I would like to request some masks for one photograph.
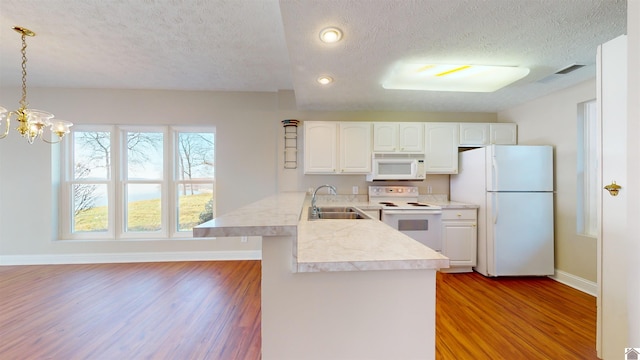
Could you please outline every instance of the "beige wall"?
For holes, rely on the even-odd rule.
[[[84,124],[211,124],[217,127],[217,167],[218,214],[224,213],[279,191],[301,191],[326,183],[337,185],[339,193],[350,194],[353,185],[358,185],[363,196],[368,185],[363,176],[304,175],[301,162],[297,170],[283,170],[283,129],[280,120],[293,118],[303,121],[397,121],[516,122],[519,126],[519,141],[523,144],[553,144],[556,148],[556,268],[588,280],[595,281],[595,240],[578,236],[575,231],[576,104],[595,97],[595,82],[591,81],[557,93],[499,113],[345,112],[301,111],[296,109],[294,95],[290,90],[273,93],[240,93],[83,89],[30,89],[29,100],[33,107],[46,109],[65,119]],[[159,241],[57,241],[57,214],[56,193],[50,180],[55,172],[56,147],[40,144],[28,145],[13,132],[8,139],[0,140],[0,264],[9,255],[32,256],[71,255],[143,253],[152,257],[160,254],[183,253],[203,253],[205,258],[214,251],[259,251],[260,243],[254,239],[242,244],[238,239]],[[425,195],[427,185],[431,185],[434,193],[449,194],[449,175],[432,175],[424,182],[415,183]],[[1,88],[0,99],[18,99],[20,89]],[[303,144],[299,141],[299,160],[302,156]],[[302,127],[298,131],[302,138]]]
[[[165,124],[216,125],[216,134],[217,214],[223,213],[272,194],[277,190],[276,181],[276,93],[235,93],[80,89],[30,89],[29,100],[34,108],[47,109],[61,118],[84,124]],[[0,176],[3,186],[0,190],[0,263],[12,260],[7,255],[21,256],[17,261],[48,261],[50,255],[101,255],[90,259],[97,261],[106,256],[107,260],[117,258],[119,254],[146,254],[143,259],[155,258],[166,259],[168,254],[181,254],[178,258],[209,258],[213,251],[237,252],[223,256],[244,256],[248,250],[254,253],[260,249],[260,239],[252,239],[245,244],[234,238],[212,240],[142,241],[57,241],[57,215],[56,193],[51,184],[52,172],[57,169],[57,157],[52,155],[59,145],[51,146],[41,143],[29,145],[13,131],[10,136],[0,142]],[[20,93],[19,89],[0,89],[0,99],[17,99]],[[61,261],[82,261],[83,256],[68,256]],[[140,259],[128,255],[122,259]]]
[[[278,191],[301,191],[326,183],[337,184],[339,193],[350,194],[353,185],[360,186],[360,194],[367,194],[365,176],[304,176],[302,166],[295,170],[283,170],[283,128],[280,121],[284,119],[346,121],[441,121],[496,122],[496,113],[356,112],[296,111],[294,92],[251,93],[130,90],[31,88],[29,92],[29,102],[35,108],[46,109],[61,118],[80,124],[148,124],[215,125],[217,130],[216,144],[217,180],[217,214],[222,214],[272,194]],[[34,262],[46,262],[57,256],[58,262],[100,261],[154,259],[171,259],[174,253],[179,258],[210,258],[214,252],[223,252],[221,256],[242,257],[244,253],[254,254],[261,249],[258,238],[242,244],[237,238],[211,240],[57,241],[57,202],[55,185],[51,181],[58,169],[57,160],[58,144],[52,147],[41,143],[29,145],[13,131],[8,138],[0,142],[0,263],[27,261]],[[434,193],[448,194],[448,175],[429,176],[425,183],[419,183],[424,194],[427,185],[431,185]],[[4,100],[15,99],[15,108],[21,91],[16,88],[0,88],[0,98],[4,106],[13,107]]]
[[[514,122],[518,124],[518,144],[544,144],[553,145],[555,150],[555,244],[556,256],[555,265],[556,269],[596,283],[596,239],[578,235],[576,231],[577,147],[577,104],[597,98],[595,79],[498,113],[498,122]]]

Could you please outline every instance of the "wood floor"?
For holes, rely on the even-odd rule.
[[[126,264],[29,266],[0,266],[0,360],[54,359],[92,359],[202,359],[245,360],[260,359],[260,261],[229,261]],[[549,279],[490,279],[473,274],[437,274],[437,321],[436,358],[440,360],[479,359],[595,359],[595,298]]]
[[[459,274],[446,274],[438,273],[436,299],[436,359],[550,359],[577,359],[582,360],[597,359],[595,347],[596,333],[596,298],[548,278],[486,278],[477,273]]]
[[[89,359],[95,360],[172,359],[180,360],[193,359],[260,359],[260,261],[231,261],[227,262],[201,262],[46,266],[0,267],[0,360],[50,359],[54,360]]]

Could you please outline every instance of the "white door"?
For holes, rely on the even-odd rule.
[[[487,172],[487,191],[553,191],[553,148],[550,146],[520,146],[497,145],[490,146],[487,152],[487,166],[491,168]]]
[[[624,347],[631,347],[627,340],[627,329],[628,323],[627,310],[627,246],[625,246],[627,226],[627,201],[628,197],[627,184],[627,146],[626,139],[627,119],[627,69],[626,65],[627,47],[626,36],[622,36],[604,44],[598,48],[598,105],[600,112],[602,152],[600,189],[614,181],[623,187],[617,196],[611,196],[606,190],[602,190],[601,203],[601,227],[598,242],[598,323],[597,340],[598,356],[604,360],[623,358]]]
[[[630,1],[627,6],[628,22],[628,68],[633,70],[627,72],[628,90],[628,114],[627,135],[629,139],[640,139],[640,72],[636,71],[640,65],[640,1]],[[628,291],[627,303],[628,312],[629,344],[640,344],[640,281],[640,266],[637,266],[640,255],[640,238],[634,230],[638,228],[631,225],[635,222],[631,220],[627,232],[627,238],[629,245],[627,252],[628,259],[632,259],[635,266],[629,266],[628,271],[627,291]],[[628,219],[636,219],[640,219],[640,144],[636,141],[628,141],[627,146],[628,157],[627,162],[628,200]]]
[[[554,241],[553,192],[541,193],[493,193],[487,193],[487,240],[488,270],[489,274],[494,276],[513,275],[554,275]]]

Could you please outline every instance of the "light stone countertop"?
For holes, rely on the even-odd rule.
[[[383,223],[375,219],[352,220],[325,220],[307,221],[306,216],[310,204],[309,197],[303,192],[277,194],[221,216],[194,228],[194,237],[254,236],[293,236],[298,242],[294,244],[293,265],[293,272],[363,271],[370,270],[422,269],[449,268],[449,259]],[[353,202],[353,206],[361,205],[360,209],[367,208],[368,202]]]
[[[220,216],[193,228],[193,237],[216,237],[239,236],[275,236],[296,235],[301,212],[307,195],[302,192],[285,192],[266,198]]]

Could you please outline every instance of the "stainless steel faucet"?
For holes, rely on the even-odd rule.
[[[331,185],[325,184],[326,185],[321,185],[314,190],[316,191],[313,192],[311,204],[312,206],[312,214],[313,216],[317,215],[318,211],[318,209],[316,205],[316,195],[319,189],[326,187],[330,189],[333,193],[333,195],[337,195],[337,191],[335,187]]]

